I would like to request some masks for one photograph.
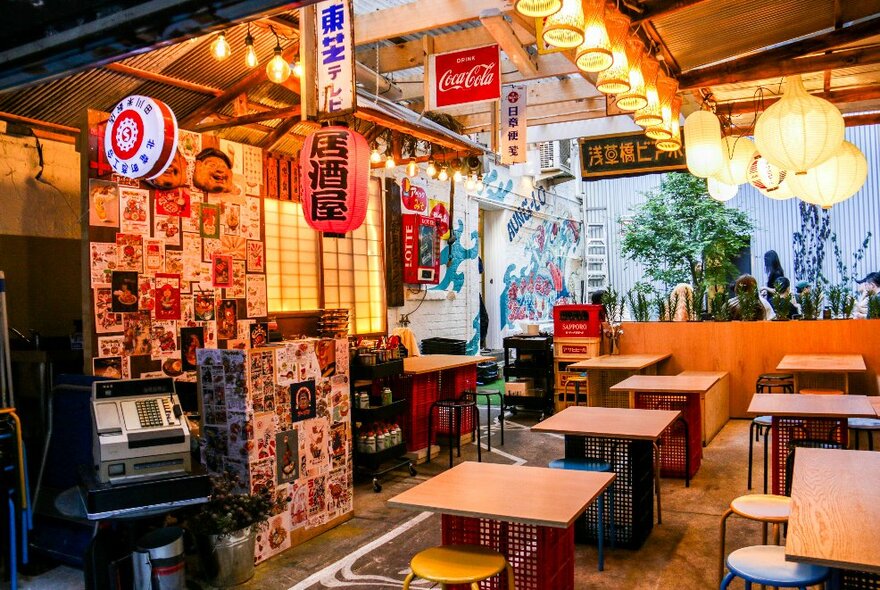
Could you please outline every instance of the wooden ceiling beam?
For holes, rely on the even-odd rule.
[[[190,82],[158,73],[137,68],[121,63],[114,63],[106,65],[104,69],[128,76],[148,81],[152,81],[170,86],[195,92],[215,96],[219,96],[223,94],[222,90],[200,84]]]
[[[358,109],[354,114],[355,117],[362,120],[372,122],[383,127],[409,135],[425,141],[451,149],[461,151],[470,151],[473,149],[468,145],[436,132],[424,129],[417,129],[402,122],[381,112],[367,108],[365,109]]]
[[[200,132],[205,132],[232,127],[252,124],[270,120],[294,118],[298,122],[300,118],[301,109],[300,105],[295,105],[290,107],[234,117],[219,121],[213,121],[195,126],[191,131]]]
[[[282,122],[273,130],[258,144],[258,147],[268,151],[272,150],[276,144],[280,142],[283,138],[300,120],[297,118],[291,118]]]
[[[190,114],[180,121],[180,128],[189,129],[195,126],[208,116],[216,112],[239,95],[246,92],[266,80],[266,74],[264,68],[258,68],[245,75],[231,86],[223,91],[223,93],[207,101]],[[299,54],[299,43],[295,42],[283,50],[282,57],[291,62]]]
[[[880,86],[867,86],[863,87],[827,92],[810,93],[814,96],[826,99],[836,105],[859,102],[880,100]],[[716,112],[720,115],[726,115],[737,116],[755,113],[755,100],[749,100],[721,103],[716,104]],[[763,108],[765,109],[779,100],[779,96],[763,100]]]
[[[418,39],[395,45],[379,47],[379,70],[382,74],[424,65],[424,56],[422,40]],[[490,44],[495,42],[487,30],[481,27],[477,27],[459,31],[432,36],[435,51],[441,53]],[[375,46],[366,47],[362,46],[357,53],[357,60],[374,68],[376,63]]]
[[[771,78],[783,74],[773,73],[792,66],[785,63],[805,55],[830,49],[876,35],[880,27],[880,14],[860,23],[778,47],[744,56],[718,65],[685,71],[679,78],[680,88],[691,88],[758,79]],[[816,61],[825,65],[818,67],[802,62],[799,67],[814,68],[803,71],[819,71],[829,67],[828,62]],[[816,56],[808,59],[821,60],[830,56]],[[851,64],[844,63],[836,67],[846,67]]]
[[[79,128],[49,122],[5,112],[0,112],[0,120],[17,123],[32,127],[44,129],[53,132],[69,135],[79,135],[81,132]]]
[[[506,10],[510,7],[506,0],[417,0],[413,2],[358,15],[354,18],[355,40],[360,45],[373,43],[380,41],[477,20],[483,11],[490,9]]]
[[[498,44],[510,60],[524,76],[535,76],[539,72],[533,58],[520,42],[509,23],[498,9],[490,9],[480,13],[480,22]]]

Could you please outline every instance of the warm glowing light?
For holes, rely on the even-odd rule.
[[[561,0],[518,0],[515,4],[515,9],[521,14],[526,17],[539,18],[547,17],[559,11],[562,6]]]
[[[446,167],[443,167],[440,171],[438,176],[438,180],[443,181],[449,180],[449,176]]]
[[[611,46],[613,61],[611,66],[598,74],[596,86],[600,92],[614,95],[623,93],[630,89],[629,75],[629,68],[627,59],[626,44],[630,22],[629,18],[610,8],[606,12],[605,23]]]
[[[792,174],[785,179],[795,195],[805,202],[816,204],[826,209],[851,197],[860,190],[866,181],[868,169],[867,160],[861,151],[854,144],[844,141],[836,153],[819,165],[807,170],[805,174]]]
[[[453,174],[453,181],[457,183],[462,181],[463,177],[462,172],[458,169],[456,169]]]
[[[225,37],[225,33],[221,31],[210,45],[210,50],[214,58],[219,61],[225,60],[227,58],[231,55],[231,48]]]
[[[379,149],[374,148],[371,152],[370,159],[371,163],[380,163],[382,159],[381,155],[378,150]]]
[[[668,134],[668,137],[656,140],[656,146],[658,150],[671,152],[680,150],[682,146],[680,131],[680,111],[682,100],[680,96],[674,96],[671,103],[670,114],[668,121],[664,116],[664,121],[663,126]]]
[[[581,0],[562,0],[562,8],[548,17],[545,23],[543,33],[543,41],[549,45],[562,48],[576,48],[584,42],[584,14]]]
[[[630,112],[643,108],[648,105],[645,80],[642,68],[642,62],[645,54],[644,45],[636,36],[631,36],[627,42],[628,77],[630,89],[616,97],[616,104],[619,109]]]
[[[673,100],[676,96],[678,85],[676,80],[661,73],[658,82],[658,92],[660,103],[660,109],[662,122],[647,128],[645,133],[647,137],[657,140],[669,139],[671,136],[671,113]]]
[[[304,67],[301,61],[297,60],[293,67],[293,74],[298,78],[302,78],[304,71]]]
[[[476,190],[479,194],[483,192],[484,188],[483,178],[481,174],[477,179],[476,186]]]
[[[583,6],[584,12],[584,42],[576,49],[576,64],[579,69],[588,72],[600,72],[611,66],[613,62],[610,39],[605,24],[605,12],[603,0],[584,0]]]
[[[260,64],[254,47],[254,39],[250,33],[248,33],[245,39],[246,52],[245,57],[245,63],[248,68],[253,68]]]
[[[720,123],[717,117],[712,111],[699,110],[692,113],[686,118],[684,128],[684,138],[687,145],[686,154],[687,168],[693,175],[704,178],[714,175],[720,170],[724,161]]]
[[[391,169],[395,167],[396,167],[396,162],[393,156],[389,156],[386,160],[385,163],[385,168],[387,169]]]
[[[707,189],[710,197],[718,201],[723,202],[727,201],[735,197],[738,191],[739,186],[735,184],[727,184],[720,181],[713,177],[709,177],[707,180]]]
[[[470,175],[469,175],[465,183],[465,189],[468,191],[472,192],[475,190],[476,186],[476,181],[474,177]]]
[[[433,160],[429,160],[426,170],[427,175],[433,178],[437,175],[438,171],[436,166]]]
[[[417,164],[415,160],[410,160],[406,168],[406,172],[409,177],[415,177],[418,173],[419,169]]]
[[[280,84],[289,79],[291,71],[290,64],[283,58],[281,46],[277,45],[274,51],[274,55],[268,63],[266,69],[267,76],[269,80],[275,83]]]
[[[647,100],[647,105],[634,113],[634,122],[639,125],[646,128],[662,124],[663,121],[658,86],[658,81],[660,77],[659,63],[654,59],[647,56],[643,61],[642,68],[645,78],[645,93]]]
[[[740,185],[749,182],[748,172],[753,156],[757,153],[754,143],[746,137],[727,136],[722,141],[722,165],[715,175],[717,179],[726,184]]]

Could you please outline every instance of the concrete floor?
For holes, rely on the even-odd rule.
[[[595,588],[628,590],[717,588],[719,518],[733,497],[746,493],[748,437],[748,420],[730,421],[704,452],[702,467],[687,489],[682,479],[662,479],[663,525],[655,525],[645,545],[638,551],[606,548],[605,572],[597,572],[597,554],[594,546],[577,545],[575,551],[575,589]],[[440,516],[389,508],[384,501],[447,468],[446,448],[432,464],[418,465],[418,475],[410,478],[404,470],[384,476],[382,493],[375,494],[369,481],[359,482],[355,490],[355,518],[317,538],[259,565],[252,580],[238,588],[245,590],[315,590],[327,588],[371,589],[401,588],[412,554],[440,543]],[[528,428],[538,420],[537,414],[521,412],[506,422],[504,447],[497,447],[499,433],[493,428],[492,453],[483,452],[483,461],[546,466],[551,459],[563,456],[563,439],[558,435],[532,433]],[[34,590],[82,588],[82,573],[62,566],[38,577],[21,579],[21,587]],[[728,550],[760,542],[760,526],[732,517],[728,527]],[[755,454],[755,492],[760,492],[762,445],[757,444]],[[472,443],[462,448],[462,460],[476,460],[476,447]],[[209,588],[194,577],[194,568],[187,568],[191,576],[188,588],[205,590]],[[423,582],[412,586],[424,590],[432,586]]]

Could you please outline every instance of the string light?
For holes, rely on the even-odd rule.
[[[385,164],[385,168],[387,169],[391,169],[397,166],[394,158],[392,157],[394,156],[390,156],[386,159]]]
[[[246,51],[245,56],[245,63],[247,67],[252,69],[258,65],[259,61],[254,48],[254,39],[250,32],[250,24],[248,24],[248,31],[245,40]]]
[[[476,186],[476,190],[478,193],[482,193],[484,189],[484,184],[482,175],[479,175],[477,179]]]
[[[293,67],[293,74],[298,78],[302,78],[304,71],[304,67],[301,61],[297,60]]]
[[[214,58],[219,61],[223,61],[231,55],[231,48],[225,37],[225,32],[220,32],[216,38],[212,42],[210,46],[210,50]]]
[[[428,163],[426,170],[427,175],[432,178],[436,177],[438,172],[435,163],[432,158]]]
[[[447,168],[444,166],[440,171],[438,176],[438,180],[443,181],[445,181],[449,179],[449,174],[448,176]]]
[[[277,42],[274,51],[274,55],[268,63],[266,69],[268,79],[277,84],[283,83],[289,79],[291,72],[290,65],[282,55],[282,49],[276,33],[276,38]]]
[[[463,177],[462,173],[460,169],[456,168],[454,171],[453,176],[453,181],[457,183],[462,181]]]
[[[381,162],[381,155],[378,150],[377,148],[373,148],[373,149],[370,156],[370,161],[375,164]]]
[[[411,159],[407,165],[406,172],[409,177],[415,177],[418,173],[418,166],[415,160]]]

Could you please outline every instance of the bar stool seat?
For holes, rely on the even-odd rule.
[[[767,525],[772,524],[774,528],[774,542],[778,545],[780,538],[779,526],[788,522],[791,510],[791,499],[786,496],[766,494],[751,494],[738,497],[732,500],[727,511],[722,515],[720,523],[720,549],[719,578],[723,578],[724,570],[724,561],[726,538],[726,526],[727,520],[733,513],[744,518],[762,523],[762,543],[767,544]]]
[[[554,460],[549,463],[549,468],[558,469],[579,470],[597,472],[608,472],[612,471],[612,467],[611,463],[600,459],[586,458],[563,458]]]
[[[773,545],[759,545],[740,549],[731,553],[726,560],[729,572],[721,584],[721,590],[725,590],[736,576],[744,580],[748,589],[752,583],[778,587],[801,588],[821,583],[828,577],[830,571],[827,567],[810,564],[785,561],[785,547]]]
[[[478,582],[485,580],[506,570],[509,590],[514,590],[514,575],[512,569],[503,555],[486,547],[475,545],[447,545],[426,549],[416,554],[409,563],[412,571],[406,578],[403,585],[403,590],[407,590],[415,577],[442,584],[470,584],[474,590],[479,590]]]

